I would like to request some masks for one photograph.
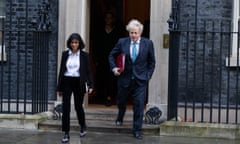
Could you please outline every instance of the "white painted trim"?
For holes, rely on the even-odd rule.
[[[240,60],[238,65],[237,64],[237,55],[238,39],[238,35],[235,33],[234,33],[232,37],[232,53],[230,58],[227,57],[226,60],[226,66],[231,67],[236,67],[236,66],[240,65]],[[232,28],[233,32],[239,32],[238,31],[238,21],[240,17],[240,5],[239,0],[234,0],[233,5],[233,30]]]

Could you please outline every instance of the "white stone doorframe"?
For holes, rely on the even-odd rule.
[[[89,44],[90,18],[90,1],[88,0],[59,0],[59,20],[58,25],[59,23],[58,36],[58,72],[59,70],[60,64],[62,51],[67,48],[66,47],[66,41],[71,33],[79,33],[82,37],[86,45],[85,50],[89,52]],[[84,104],[87,105],[88,101],[87,96],[85,96],[86,100],[85,98]],[[71,116],[75,117],[75,111],[73,110],[71,112]],[[73,97],[72,98],[72,105],[71,109],[75,109],[74,108]]]
[[[150,23],[150,39],[153,40],[154,46],[155,48],[156,66],[154,73],[151,80],[150,79],[149,88],[149,95],[147,107],[147,110],[152,107],[157,107],[162,111],[162,115],[161,120],[167,120],[167,116],[168,94],[168,61],[169,49],[167,48],[163,48],[163,35],[165,34],[169,34],[168,29],[168,25],[167,20],[169,19],[169,15],[171,10],[171,1],[161,0],[151,0],[151,4]]]
[[[169,52],[168,48],[163,48],[163,35],[168,33],[168,26],[167,22],[171,9],[171,1],[161,0],[151,0],[150,26],[150,39],[153,40],[154,45],[155,49],[156,63],[156,68],[152,78],[149,84],[149,95],[148,99],[147,110],[152,107],[157,106],[163,113],[162,119],[167,119],[168,85],[168,52]],[[58,46],[59,44],[58,53],[58,65],[60,65],[61,53],[66,47],[66,40],[72,32],[76,32],[80,33],[84,40],[86,44],[86,51],[89,51],[89,42],[90,20],[90,0],[59,0],[59,27]],[[85,102],[86,106],[88,101],[86,98]]]

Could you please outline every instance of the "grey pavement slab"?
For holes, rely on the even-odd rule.
[[[143,140],[138,140],[132,137],[132,135],[128,133],[120,133],[94,132],[88,131],[87,135],[85,137],[81,138],[80,138],[78,133],[75,131],[71,132],[70,133],[70,142],[67,144],[239,144],[240,142],[240,141],[227,139],[213,139],[201,138],[179,137],[154,136],[148,135],[144,135]],[[0,144],[61,144],[62,132],[60,131],[50,131],[38,130],[10,129],[0,128]]]

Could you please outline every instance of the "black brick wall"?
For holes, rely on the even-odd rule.
[[[32,73],[33,69],[33,50],[34,46],[33,41],[33,32],[35,29],[33,26],[32,21],[39,18],[39,5],[41,5],[44,0],[8,0],[7,3],[7,8],[6,19],[4,28],[5,34],[5,42],[7,57],[7,61],[0,65],[2,76],[1,81],[3,81],[2,85],[3,91],[2,92],[4,98],[21,98],[25,97],[28,99],[32,99],[32,83],[33,77]],[[56,86],[57,66],[57,53],[58,47],[57,43],[58,33],[58,0],[50,0],[50,10],[49,15],[51,24],[50,33],[50,40],[48,52],[49,53],[48,62],[48,100],[52,100],[56,99],[56,94],[55,90]]]
[[[227,33],[232,30],[232,1],[224,0],[181,0],[178,13],[179,15],[179,19],[178,27],[182,32],[180,36],[179,55],[178,87],[179,93],[178,97],[181,102],[185,101],[192,102],[190,101],[203,102],[212,102],[217,105],[220,103],[226,105],[229,98],[229,103],[232,104],[239,103],[238,93],[239,89],[239,84],[237,84],[237,70],[225,66],[226,64],[226,57],[230,56],[231,52],[231,33]]]

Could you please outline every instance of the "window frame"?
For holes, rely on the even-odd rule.
[[[238,23],[240,15],[239,8],[239,0],[234,0],[233,15],[233,32],[238,32]],[[234,34],[233,36],[233,40],[232,49],[233,47],[232,52],[232,56],[233,56],[237,57],[237,53],[238,41],[237,43],[238,38],[237,34]]]
[[[0,9],[1,7],[0,18],[0,26],[1,24],[0,29],[0,62],[3,62],[7,60],[7,56],[5,46],[4,31],[4,24],[6,17],[6,2],[8,1],[4,0],[1,0],[1,5]]]
[[[4,36],[4,30],[3,23],[1,28],[0,26],[0,33],[2,33],[3,37],[0,37],[0,61],[6,61],[7,59],[5,47]],[[0,14],[0,23],[6,21],[1,19],[6,19],[6,16],[1,16]],[[3,59],[2,57],[3,55]]]

